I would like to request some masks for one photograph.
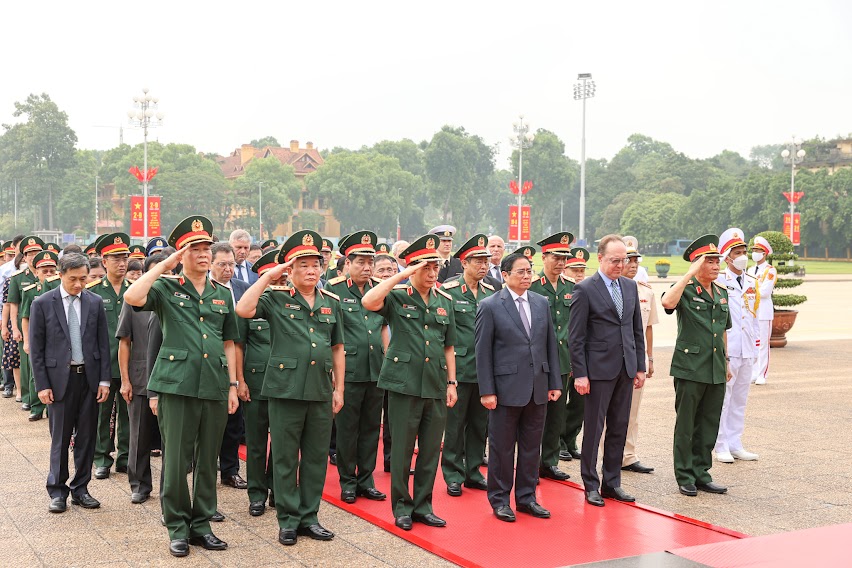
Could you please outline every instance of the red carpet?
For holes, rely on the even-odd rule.
[[[684,558],[711,566],[723,566],[727,568],[797,566],[817,566],[821,567],[850,566],[848,547],[848,540],[852,535],[852,524],[844,524],[750,538],[737,541],[721,542],[682,549],[670,549],[669,552]]]

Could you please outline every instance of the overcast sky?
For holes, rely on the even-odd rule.
[[[0,123],[12,122],[13,102],[46,91],[69,116],[81,148],[106,149],[117,145],[121,125],[126,143],[141,143],[142,133],[126,124],[133,97],[146,85],[159,100],[166,122],[151,135],[160,141],[189,143],[203,151],[225,154],[255,138],[273,134],[284,146],[292,139],[313,141],[319,148],[358,147],[386,139],[428,139],[444,124],[461,126],[501,149],[497,167],[506,167],[512,123],[522,113],[533,127],[551,129],[565,141],[568,156],[580,156],[581,108],[572,91],[578,73],[592,72],[598,91],[587,107],[587,155],[611,158],[636,131],[663,140],[692,157],[705,158],[729,148],[747,156],[752,145],[780,142],[794,135],[832,137],[852,133],[852,3],[840,1],[704,2],[431,1],[427,2],[187,2],[54,2],[5,2],[1,9]]]

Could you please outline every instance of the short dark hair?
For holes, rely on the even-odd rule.
[[[82,248],[78,245],[73,243],[68,245],[62,250],[63,254],[76,253],[83,253]]]
[[[101,267],[105,268],[102,257],[96,256],[92,256],[94,257],[89,257],[88,261],[90,269],[95,269]]]
[[[145,259],[144,266],[144,271],[146,272],[150,270],[152,266],[169,258],[164,253],[159,252],[149,256]]]
[[[601,239],[598,246],[597,253],[602,256],[606,253],[607,246],[614,242],[619,242],[623,244],[623,240],[621,236],[616,234],[608,234]]]
[[[143,264],[141,261],[134,259],[128,263],[127,271],[142,271],[143,269]]]
[[[500,267],[501,271],[507,273],[511,272],[513,268],[516,261],[520,259],[525,260],[530,263],[530,267],[532,267],[532,263],[528,257],[516,252],[509,255],[502,259]]]
[[[354,257],[357,255],[350,255],[347,257],[342,256],[337,259],[336,264],[336,271],[342,272],[344,268],[346,260],[350,260],[350,262],[354,261]]]
[[[62,274],[77,268],[86,267],[88,273],[91,269],[91,259],[80,253],[75,253],[64,254],[59,260],[59,272]]]
[[[252,251],[257,250],[262,251],[262,247],[258,244],[256,243],[254,243],[250,245],[250,249],[248,250]]]
[[[211,258],[215,259],[216,255],[219,253],[230,254],[234,254],[234,249],[227,241],[222,241],[213,243],[210,248],[211,252]]]
[[[17,246],[20,242],[20,241],[24,239],[25,235],[21,234],[19,234],[12,238],[13,245],[17,248]]]
[[[374,264],[378,264],[381,261],[389,261],[393,264],[397,264],[397,262],[395,258],[390,255],[386,254],[378,254],[375,258]]]

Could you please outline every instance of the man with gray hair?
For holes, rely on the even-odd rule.
[[[251,246],[251,235],[246,231],[242,229],[237,229],[230,234],[228,242],[233,249],[236,263],[234,270],[234,277],[249,284],[253,284],[258,278],[256,273],[250,270],[252,265],[247,259]]]

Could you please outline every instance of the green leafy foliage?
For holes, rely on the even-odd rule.
[[[760,233],[770,244],[774,253],[768,256],[767,261],[775,267],[779,275],[795,273],[797,269],[796,261],[799,257],[794,252],[793,244],[785,234],[777,231],[767,231]],[[784,278],[778,277],[772,297],[774,307],[792,307],[805,302],[808,298],[803,295],[778,293],[778,290],[789,290],[802,284],[803,280],[795,278]]]

